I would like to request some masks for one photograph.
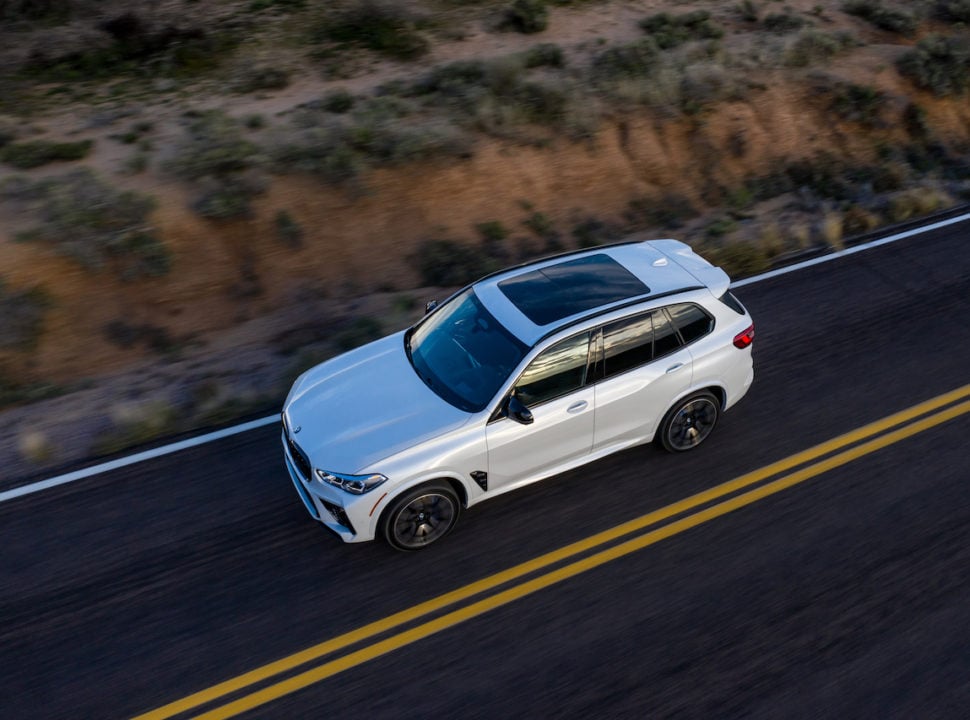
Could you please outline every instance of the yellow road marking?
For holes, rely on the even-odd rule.
[[[263,666],[139,716],[134,720],[164,720],[397,627],[583,552],[730,494],[926,414],[970,395],[970,384],[894,414],[725,483],[523,563]],[[372,658],[434,633],[559,581],[653,543],[766,496],[968,411],[970,402],[966,402],[875,439],[778,480],[576,562],[447,614],[441,617],[268,687],[200,716],[204,718],[227,717],[264,703]]]
[[[248,695],[198,716],[196,720],[220,720],[234,716],[301,689],[346,670],[548,587],[753,503],[906,438],[924,431],[970,411],[970,400],[895,431],[845,451],[762,486],[681,519],[476,602],[408,630]]]

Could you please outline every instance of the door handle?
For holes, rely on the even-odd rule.
[[[683,367],[684,363],[679,362],[667,368],[666,373],[672,373]]]
[[[567,413],[577,413],[585,409],[588,405],[587,401],[584,400],[574,403],[567,408]]]

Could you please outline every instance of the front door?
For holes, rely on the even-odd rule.
[[[488,451],[488,492],[511,489],[578,464],[591,451],[594,428],[594,390],[587,383],[589,363],[589,333],[585,332],[554,344],[535,357],[517,380],[512,392],[532,412],[533,422],[526,425],[509,417],[501,417],[488,424],[486,432]]]

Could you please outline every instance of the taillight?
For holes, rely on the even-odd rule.
[[[740,349],[744,349],[752,344],[754,337],[754,325],[752,324],[745,330],[734,337],[733,342],[734,346]]]

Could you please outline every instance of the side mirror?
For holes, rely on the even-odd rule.
[[[511,395],[506,404],[508,416],[515,421],[525,425],[533,423],[534,418],[531,412],[515,395]]]
[[[426,303],[425,310],[425,314],[428,314],[434,310],[438,305],[438,300],[432,300]]]

